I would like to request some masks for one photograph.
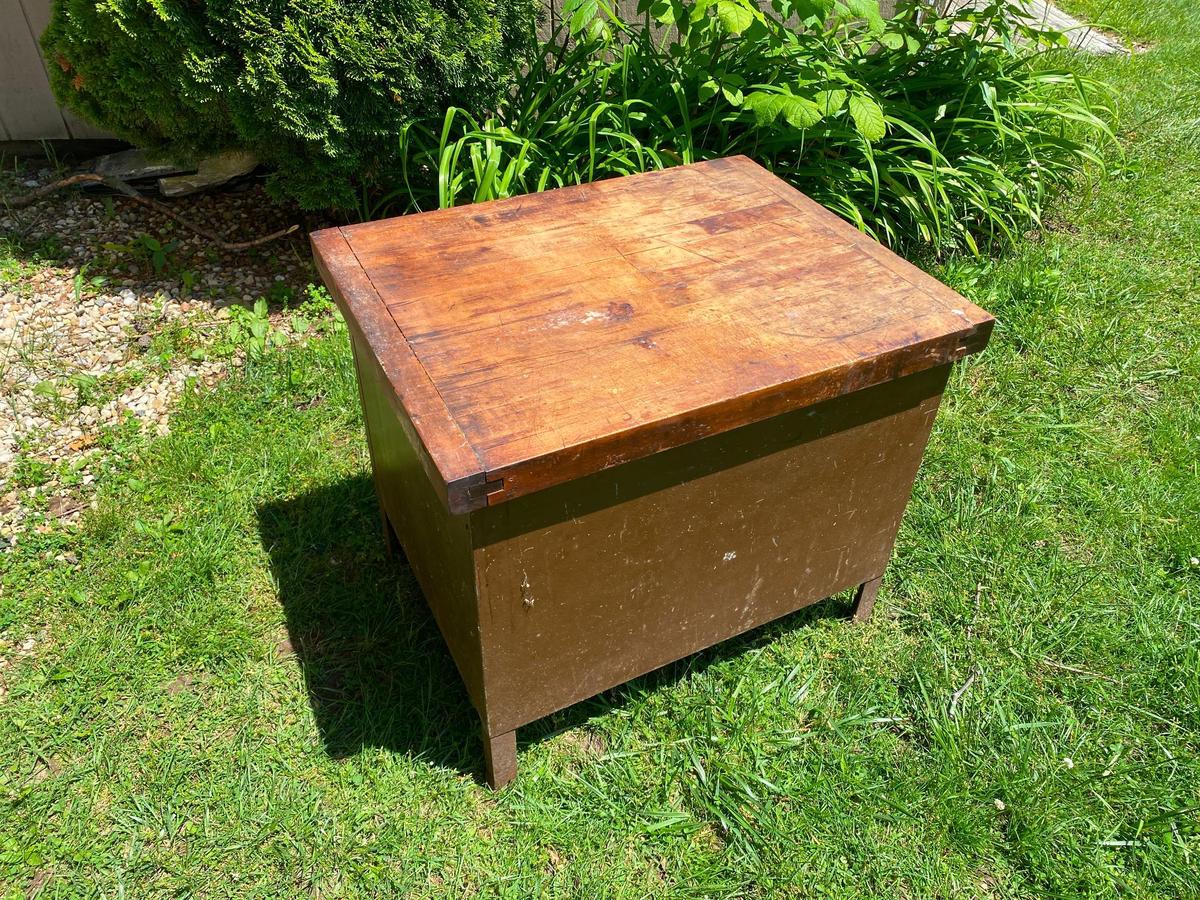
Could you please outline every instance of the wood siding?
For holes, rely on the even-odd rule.
[[[58,106],[50,87],[46,66],[40,51],[39,38],[49,22],[52,0],[0,0],[0,141],[108,138],[108,134]]]

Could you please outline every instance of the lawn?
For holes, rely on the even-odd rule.
[[[843,596],[569,709],[520,733],[521,774],[503,793],[481,786],[477,722],[409,571],[384,558],[347,339],[342,331],[254,360],[218,388],[189,395],[165,438],[126,438],[82,527],[34,530],[0,558],[0,887],[50,896],[845,896],[1200,896],[1200,205],[1200,17],[1186,0],[1092,0],[1076,7],[1150,48],[1133,58],[1074,62],[1117,86],[1124,158],[1057,204],[1047,230],[994,259],[929,262],[932,271],[999,318],[992,344],[954,374],[872,623],[854,628]]]

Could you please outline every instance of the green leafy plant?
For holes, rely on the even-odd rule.
[[[202,346],[191,345],[190,358],[201,361],[211,356],[228,357],[242,350],[252,363],[258,363],[274,348],[281,347],[288,343],[289,333],[311,337],[333,334],[344,331],[346,327],[344,320],[323,288],[308,284],[303,302],[294,307],[285,306],[283,311],[287,316],[287,328],[275,327],[270,318],[271,305],[267,298],[260,298],[250,307],[235,305],[228,307],[229,319],[224,328],[219,330],[213,341]],[[191,329],[184,329],[180,336],[190,342],[193,336]],[[184,349],[183,342],[179,341],[179,349]]]
[[[352,205],[359,186],[387,190],[395,162],[395,135],[405,122],[451,103],[472,107],[489,106],[511,83],[540,8],[534,0],[210,0],[57,0],[42,42],[56,96],[76,112],[136,144],[183,159],[235,147],[250,150],[276,170],[268,185],[275,194],[314,208]]]
[[[272,347],[278,347],[286,342],[286,335],[271,326],[267,301],[263,298],[259,298],[251,309],[237,305],[229,307],[230,317],[228,328],[228,337],[231,345],[245,349],[249,358],[253,360],[259,359]]]
[[[938,252],[1010,240],[1039,223],[1046,200],[1059,187],[1102,161],[1096,146],[1112,138],[1108,125],[1113,98],[1102,84],[1052,65],[1065,40],[1028,20],[1020,8],[1004,1],[941,16],[915,3],[903,4],[891,20],[880,16],[875,0],[775,0],[764,10],[748,0],[641,0],[642,27],[632,27],[598,0],[576,0],[565,9],[573,35],[542,46],[514,93],[484,118],[453,107],[438,119],[407,124],[400,137],[404,189],[359,210],[372,216],[401,202],[418,209],[506,196],[740,152],[758,160],[871,235],[891,245],[924,244]]]
[[[480,117],[461,107],[450,107],[442,116],[408,123],[399,134],[402,185],[390,194],[373,198],[365,194],[357,209],[361,218],[375,218],[399,205],[412,210],[490,200],[664,167],[684,161],[671,146],[686,142],[686,135],[674,135],[673,106],[662,108],[659,95],[639,93],[629,79],[634,65],[646,62],[635,55],[642,45],[618,42],[608,28],[597,28],[567,41],[562,33],[527,54],[534,62],[518,81],[515,90],[489,115]]]
[[[13,486],[18,489],[27,489],[33,487],[38,487],[48,481],[52,473],[52,467],[49,463],[34,456],[22,453],[17,455],[12,464],[9,477]]]
[[[172,535],[184,533],[185,529],[182,524],[175,520],[175,516],[172,511],[168,511],[159,517],[146,520],[136,518],[133,523],[133,528],[136,533],[150,537],[161,545],[167,543]]]
[[[123,262],[128,271],[133,272],[143,269],[151,269],[157,276],[175,267],[174,253],[178,247],[178,240],[163,240],[143,232],[125,243],[105,242],[102,246],[109,256],[101,261],[102,265],[115,272],[119,272]],[[107,279],[92,279],[98,286],[102,286]]]
[[[85,372],[74,372],[68,376],[68,382],[76,388],[76,395],[75,402],[77,406],[89,405],[97,395],[99,383],[99,379],[95,376]]]
[[[143,233],[134,240],[134,246],[141,251],[152,267],[156,275],[160,275],[173,263],[172,254],[178,245],[177,241],[163,241]]]
[[[53,400],[57,400],[60,395],[59,388],[53,380],[44,380],[38,382],[34,387],[32,393],[36,396],[44,399]]]
[[[103,276],[93,276],[89,278],[87,274],[91,264],[85,262],[73,278],[73,300],[76,305],[80,303],[85,293],[93,293],[101,288],[106,284],[108,279]]]
[[[293,333],[318,335],[335,333],[345,330],[345,321],[324,287],[308,284],[305,299],[294,309],[290,321],[290,326]]]

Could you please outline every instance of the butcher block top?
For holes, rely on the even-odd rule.
[[[311,237],[319,269],[370,360],[360,359],[390,382],[399,416],[435,486],[455,513],[489,506],[650,454],[961,358],[984,348],[993,324],[993,317],[864,235],[746,157],[733,157],[555,191],[315,232]]]

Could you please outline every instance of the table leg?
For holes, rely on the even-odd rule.
[[[494,789],[502,788],[515,777],[517,769],[516,734],[515,730],[499,735],[489,735],[485,728],[482,735],[485,755],[485,773],[488,784]]]
[[[387,558],[393,560],[399,558],[401,554],[401,549],[398,538],[394,529],[382,504],[379,504],[379,512],[383,539],[385,546],[385,551]]]
[[[882,580],[882,575],[859,585],[855,598],[855,605],[852,617],[853,622],[857,624],[866,622],[871,616],[876,597]]]

